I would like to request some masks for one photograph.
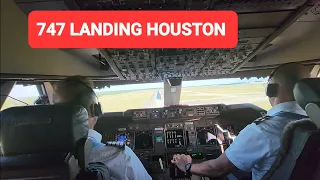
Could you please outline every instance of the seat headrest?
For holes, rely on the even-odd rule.
[[[85,108],[81,106],[72,106],[65,104],[61,104],[57,105],[43,105],[19,107],[12,107],[1,112],[1,140],[3,155],[8,156],[26,154],[30,154],[64,152],[73,152],[75,148],[77,141],[82,138],[87,138],[88,134],[88,114]]]
[[[319,104],[320,102],[320,78],[305,78],[307,79],[303,79],[297,82],[294,88],[294,95],[295,99],[300,106],[304,109],[305,109],[307,104],[312,103]]]

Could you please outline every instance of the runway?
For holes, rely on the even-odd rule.
[[[164,105],[164,98],[163,100],[164,94],[163,89],[157,89],[150,98],[144,106],[144,108],[156,108],[163,107]]]

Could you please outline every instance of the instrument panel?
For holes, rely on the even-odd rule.
[[[127,146],[128,146],[135,151],[151,151],[159,153],[170,152],[180,150],[193,152],[197,152],[201,151],[202,146],[218,148],[228,144],[227,140],[231,134],[231,136],[235,136],[235,131],[232,125],[225,125],[221,127],[217,124],[211,124],[215,121],[211,119],[205,119],[198,121],[192,121],[173,123],[166,123],[162,125],[152,125],[146,126],[142,124],[132,124],[125,128],[119,128],[117,133],[113,134],[113,140],[125,142]]]
[[[198,127],[196,128],[197,136],[197,145],[218,145],[222,144],[222,140],[221,140],[217,138],[218,132],[217,128],[214,126],[210,126],[212,127]]]
[[[127,145],[133,150],[147,170],[151,173],[160,173],[164,170],[161,168],[167,168],[170,173],[170,177],[175,178],[173,177],[179,178],[184,177],[185,174],[176,169],[171,163],[172,156],[175,154],[188,154],[193,158],[195,162],[198,162],[219,157],[223,152],[231,143],[229,135],[234,135],[235,131],[231,125],[218,125],[218,117],[205,117],[207,118],[197,119],[182,120],[178,118],[176,120],[158,123],[158,121],[153,121],[153,123],[140,124],[141,121],[133,121],[136,122],[120,128],[115,135],[115,140],[120,141],[125,141]]]
[[[166,140],[166,144],[165,144],[167,149],[177,148],[181,148],[184,147],[184,143],[185,141],[184,137],[184,133],[183,129],[179,129],[177,130],[167,130],[165,133]]]
[[[104,128],[103,141],[125,141],[127,145],[133,150],[150,174],[157,173],[164,173],[164,168],[170,169],[170,176],[172,179],[184,177],[184,173],[179,172],[171,163],[172,156],[175,154],[188,154],[197,162],[216,158],[220,156],[228,146],[232,143],[235,136],[245,125],[242,121],[247,119],[247,122],[251,122],[262,115],[263,110],[246,105],[232,105],[215,104],[211,105],[191,106],[174,106],[161,108],[143,109],[139,109],[129,110],[123,113],[110,114],[108,121],[118,117],[119,120],[111,122],[112,126],[108,126]]]
[[[153,138],[152,131],[136,131],[135,134],[135,149],[138,150],[153,150],[154,146],[153,147],[154,142],[153,144]]]
[[[220,104],[214,105],[188,106],[175,106],[160,108],[127,110],[123,115],[132,119],[131,123],[127,124],[122,127],[118,127],[118,131],[114,136],[113,140],[125,142],[133,150],[144,165],[146,169],[153,173],[163,172],[163,168],[170,168],[170,178],[177,178],[184,177],[185,173],[179,171],[171,163],[172,156],[175,154],[188,154],[198,161],[215,158],[219,157],[223,150],[227,148],[229,144],[230,135],[235,132],[230,125],[218,125],[219,121],[219,116],[223,111],[228,110],[228,106]]]
[[[231,134],[236,134],[232,126],[224,126],[229,128],[227,129],[222,129],[218,124],[216,117],[220,115],[223,111],[228,110],[228,106],[221,104],[216,104],[212,105],[190,106],[174,106],[161,108],[143,109],[135,109],[124,112],[124,115],[128,116],[128,115],[132,116],[133,123],[126,125],[117,129],[119,133],[115,134],[114,140],[119,141],[125,141],[127,145],[135,151],[140,153],[143,152],[158,154],[180,151],[187,152],[199,152],[203,151],[202,145],[208,148],[220,149],[220,146],[223,146],[227,144],[226,137]]]
[[[226,110],[228,106],[227,106],[220,104],[216,104],[218,105],[214,105],[192,106],[174,106],[162,108],[142,109],[129,110],[123,113],[126,115],[131,115],[133,120],[140,120],[147,119],[151,120],[158,119],[167,119],[182,118],[199,117],[208,116],[212,117],[219,115],[221,111],[222,111]]]

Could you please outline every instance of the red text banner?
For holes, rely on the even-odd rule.
[[[28,33],[29,45],[33,48],[234,48],[238,42],[238,18],[236,13],[232,11],[34,11],[29,14],[28,21]]]

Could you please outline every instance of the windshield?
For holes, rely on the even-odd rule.
[[[225,104],[232,104],[251,103],[269,111],[271,107],[265,94],[266,78],[259,78],[242,79],[235,78],[233,79],[203,80],[195,81],[183,81],[180,99],[180,105],[193,105],[216,104],[222,103]],[[122,112],[130,109],[163,107],[163,92],[163,83],[150,83],[148,84],[133,84],[129,85],[113,86],[99,90],[95,90],[102,106],[104,112]]]
[[[180,99],[180,105],[194,105],[217,104],[221,103],[226,104],[232,104],[251,103],[260,107],[268,111],[271,107],[264,92],[266,79],[262,78],[239,79],[235,78],[235,79],[202,80],[196,81],[183,81]],[[123,112],[129,109],[150,108],[164,107],[164,87],[163,83],[147,83],[145,84],[132,84],[107,87],[103,89],[95,89],[96,92],[104,112]],[[15,106],[24,106],[27,104],[34,104],[34,101],[40,96],[35,85],[27,86],[19,85],[15,85],[9,95],[2,107],[1,110]]]
[[[8,108],[12,107],[19,106],[33,105],[35,101],[39,96],[38,89],[37,91],[36,85],[28,85],[30,86],[19,85],[15,84],[17,85],[14,85],[11,91],[7,97],[4,103],[1,108],[1,111]],[[2,95],[0,96],[6,96],[4,95],[0,94]]]
[[[186,87],[182,88],[181,95],[181,104],[192,105],[213,104],[217,104],[221,103],[226,104],[234,104],[251,103],[267,110],[271,109],[271,106],[265,93],[265,89],[266,83],[263,81],[259,81],[241,80],[238,82],[235,80],[234,82],[230,81],[230,83],[226,83],[217,85],[195,86],[191,87]]]
[[[127,85],[111,86],[110,88],[106,88],[98,90],[95,90],[101,104],[104,112],[122,112],[131,109],[146,108],[150,108],[163,107],[163,83],[148,83],[144,84],[135,84]]]

